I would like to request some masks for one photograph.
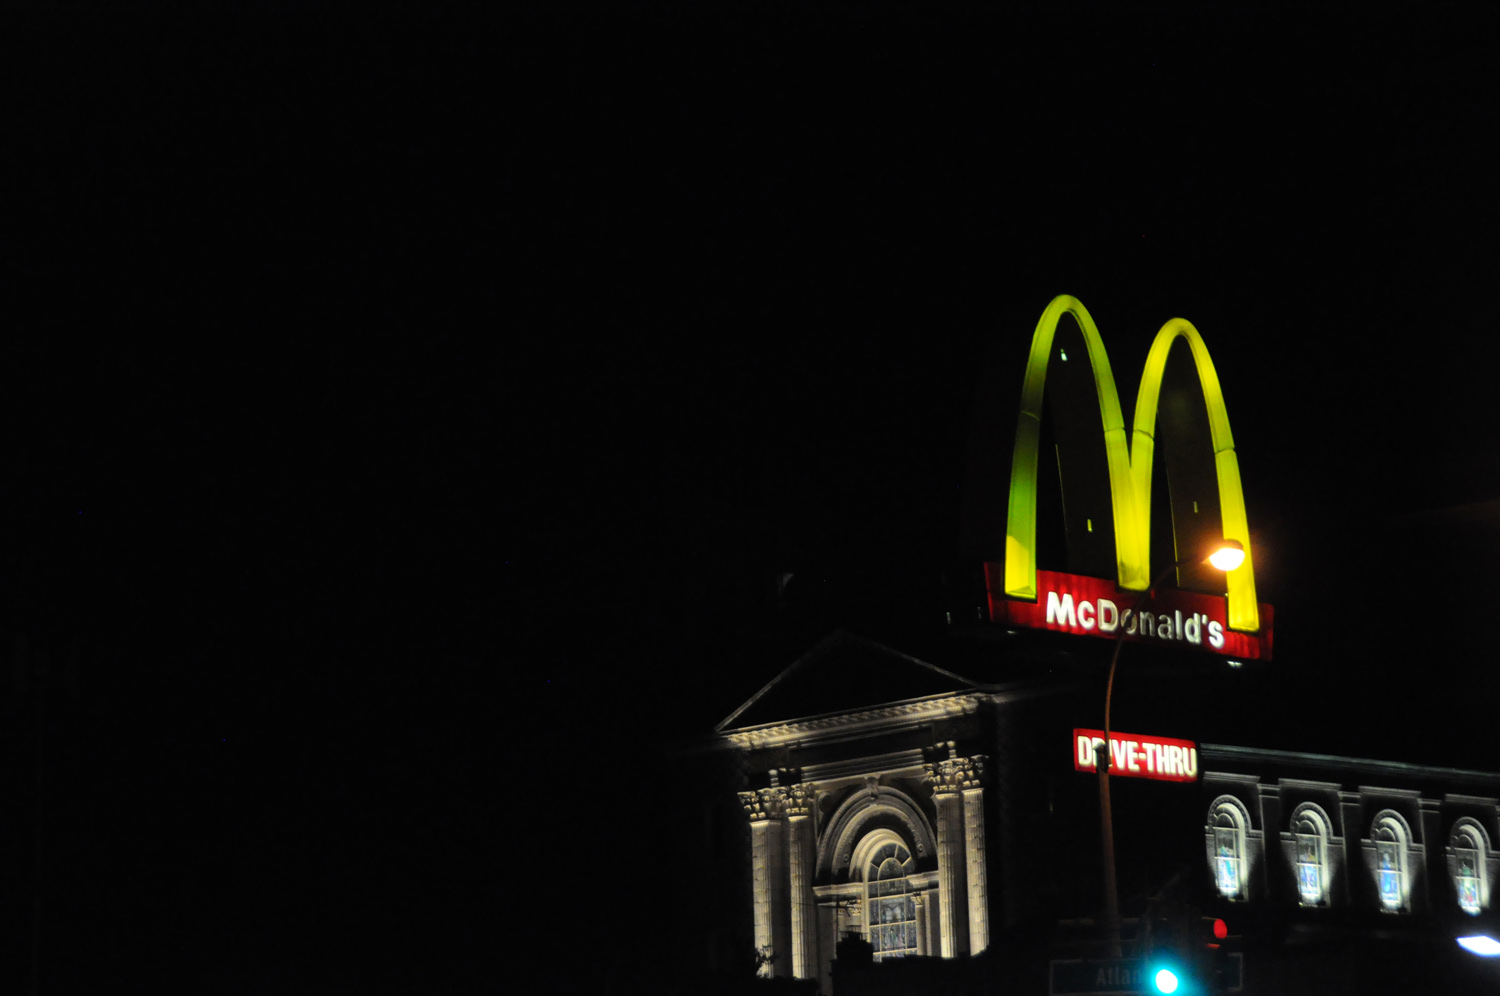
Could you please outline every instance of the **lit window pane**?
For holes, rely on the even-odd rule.
[[[1378,875],[1379,891],[1382,904],[1389,909],[1399,909],[1402,904],[1402,889],[1399,844],[1380,841],[1377,845],[1379,871]]]
[[[1215,841],[1216,857],[1215,862],[1217,885],[1221,894],[1230,897],[1237,896],[1240,891],[1240,859],[1236,829],[1220,827],[1215,829]]]
[[[1233,896],[1239,893],[1237,862],[1232,858],[1219,858],[1217,875],[1220,892],[1227,896]]]
[[[907,876],[915,870],[915,863],[906,847],[889,842],[878,849],[867,866],[866,881],[868,939],[874,949],[876,960],[916,954],[916,910]]]
[[[1297,866],[1299,893],[1303,903],[1311,905],[1320,905],[1324,899],[1322,876],[1322,862],[1319,836],[1309,833],[1298,833],[1297,838]],[[1309,827],[1304,822],[1302,827]]]
[[[1458,850],[1459,867],[1458,874],[1458,893],[1460,907],[1466,912],[1477,915],[1481,910],[1479,880],[1477,870],[1479,864],[1476,850]]]
[[[1322,900],[1322,893],[1320,869],[1316,864],[1299,864],[1299,890],[1303,901],[1312,904],[1319,904]]]

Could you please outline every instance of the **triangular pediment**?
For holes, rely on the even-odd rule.
[[[800,656],[716,726],[716,732],[794,720],[928,697],[974,691],[981,686],[967,678],[874,641],[837,629]]]

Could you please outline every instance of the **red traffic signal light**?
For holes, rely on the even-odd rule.
[[[1226,922],[1222,919],[1210,917],[1201,917],[1201,927],[1200,942],[1205,948],[1216,949],[1220,946],[1218,942],[1226,939],[1229,934]]]
[[[1205,993],[1224,993],[1238,986],[1238,965],[1233,960],[1239,956],[1230,954],[1226,942],[1231,940],[1227,924],[1223,919],[1211,917],[1201,917],[1199,969]]]

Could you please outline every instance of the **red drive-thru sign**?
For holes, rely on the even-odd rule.
[[[1272,606],[1259,603],[1261,629],[1257,634],[1229,630],[1226,599],[1177,589],[1159,588],[1135,611],[1142,593],[1119,588],[1113,581],[1038,569],[1036,601],[1006,598],[1003,594],[1002,565],[986,564],[991,621],[1016,627],[1049,630],[1114,639],[1122,638],[1208,652],[1241,659],[1270,659],[1272,647]]]
[[[1198,761],[1196,744],[1191,741],[1165,737],[1147,736],[1112,731],[1110,736],[1111,776],[1137,777],[1163,781],[1184,782],[1196,781],[1198,776]],[[1104,731],[1076,728],[1073,732],[1073,747],[1075,770],[1092,773],[1096,771],[1095,760],[1097,746],[1104,744]]]

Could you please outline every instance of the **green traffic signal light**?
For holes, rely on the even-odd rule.
[[[1170,968],[1162,967],[1154,972],[1152,979],[1155,993],[1172,994],[1176,993],[1179,987],[1179,978]]]

